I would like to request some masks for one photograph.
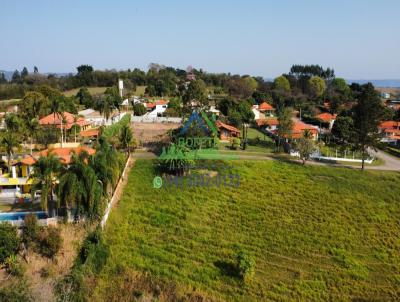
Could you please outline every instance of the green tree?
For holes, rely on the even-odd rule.
[[[18,70],[15,70],[12,76],[12,80],[10,81],[15,82],[16,82],[20,81],[21,77],[21,76]]]
[[[30,153],[32,156],[33,146],[33,138],[39,129],[40,128],[39,121],[37,118],[33,118],[25,120],[24,130],[25,129],[27,135],[30,142]]]
[[[32,196],[34,196],[37,191],[41,190],[41,202],[42,208],[47,210],[47,211],[51,217],[55,215],[56,203],[55,205],[54,198],[55,188],[61,169],[61,165],[59,159],[49,152],[47,156],[41,156],[35,163],[33,167],[34,171],[33,175]]]
[[[299,152],[303,165],[305,165],[306,161],[310,159],[311,154],[315,151],[315,144],[311,133],[310,130],[306,129],[303,134],[303,137],[299,138],[297,141],[295,145],[297,149]]]
[[[35,65],[33,70],[34,74],[38,74],[39,72],[37,65],[36,67]]]
[[[350,143],[353,138],[354,134],[354,126],[353,119],[349,116],[338,116],[335,121],[332,128],[332,132],[333,136],[341,141],[346,143]]]
[[[18,136],[11,130],[6,130],[3,134],[1,140],[1,144],[4,148],[6,152],[8,161],[7,166],[8,164],[8,170],[10,174],[11,172],[11,165],[14,153],[14,150],[19,144]]]
[[[93,108],[94,104],[94,100],[87,87],[82,87],[78,92],[76,95],[76,97],[81,105],[85,106],[85,108]]]
[[[93,67],[89,65],[81,65],[77,67],[77,73],[76,77],[80,86],[91,86],[93,83]]]
[[[314,97],[318,97],[322,96],[326,89],[326,85],[325,80],[320,77],[316,76],[312,76],[308,81],[308,84],[310,92]]]
[[[119,137],[122,149],[124,149],[126,153],[127,151],[128,156],[130,155],[130,151],[133,143],[134,143],[134,140],[132,130],[129,124],[124,124],[121,129]]]
[[[21,72],[21,78],[26,78],[27,77],[29,73],[28,74],[28,69],[25,67],[23,67],[23,70]]]
[[[82,152],[78,155],[72,154],[71,162],[66,171],[61,175],[58,190],[58,196],[62,206],[66,208],[70,208],[75,207],[77,210],[75,214],[76,218],[85,213],[90,218],[95,218],[99,217],[102,206],[102,188],[100,183],[93,168],[88,164],[90,160],[89,156],[86,152]]]
[[[4,73],[2,73],[4,72],[0,73],[0,84],[4,84],[8,82],[6,78]]]
[[[133,105],[133,112],[135,116],[140,116],[144,115],[147,111],[145,107],[142,103],[137,103]]]
[[[4,262],[9,256],[14,255],[18,252],[20,245],[20,241],[17,232],[17,228],[13,226],[8,223],[0,223],[0,263],[4,263]]]
[[[29,119],[37,118],[42,114],[44,113],[48,104],[47,105],[48,100],[47,99],[42,93],[34,91],[33,91],[26,93],[24,97],[22,102],[20,102],[19,107],[19,113],[25,118],[31,120]]]
[[[103,195],[107,196],[106,195],[113,192],[113,190],[117,183],[122,172],[123,167],[121,167],[118,158],[118,154],[116,150],[110,146],[109,141],[102,136],[99,139],[99,143],[96,150],[96,154],[91,158],[90,164],[95,172],[97,177],[100,181],[103,187]]]
[[[256,264],[254,256],[247,252],[243,250],[239,251],[236,257],[237,264],[236,264],[239,275],[242,279],[245,282],[249,282],[253,276],[255,272],[255,266]]]
[[[273,85],[274,89],[278,90],[279,91],[289,92],[290,90],[291,89],[289,80],[284,76],[283,75],[276,78],[275,79]]]
[[[206,85],[202,79],[198,80],[191,81],[184,95],[183,94],[183,99],[185,106],[189,105],[191,101],[196,101],[200,103],[202,105],[206,105],[208,102],[206,91]]]
[[[278,121],[279,123],[277,132],[278,136],[278,148],[280,148],[281,138],[286,138],[290,139],[293,127],[293,121],[292,119],[293,111],[290,107],[286,107],[279,111],[278,114]]]
[[[362,170],[364,170],[365,161],[369,148],[376,148],[380,140],[380,135],[378,130],[378,126],[380,123],[384,114],[384,108],[378,93],[370,82],[369,83],[362,86],[362,90],[356,104],[352,109],[353,115],[355,133],[354,138],[354,147],[362,153]]]

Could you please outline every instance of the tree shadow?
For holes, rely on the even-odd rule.
[[[225,261],[217,260],[219,261],[215,261],[214,264],[221,272],[224,275],[236,278],[239,278],[239,273],[234,263]]]

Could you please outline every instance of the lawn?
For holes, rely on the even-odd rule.
[[[88,89],[91,95],[96,95],[103,94],[107,88],[108,87],[88,87]],[[80,88],[75,88],[77,89],[73,89],[66,91],[63,92],[64,95],[69,97],[74,96],[77,94]]]
[[[257,129],[253,128],[248,128],[248,143],[247,147],[245,151],[241,149],[237,151],[239,155],[245,152],[249,152],[268,153],[273,153],[275,149],[275,144],[273,140],[268,136],[263,133]],[[219,144],[219,150],[231,150],[231,143],[223,142]]]
[[[110,247],[110,255],[105,265],[95,278],[90,277],[90,301],[131,301],[133,297],[145,299],[149,292],[159,301],[176,300],[179,295],[195,302],[193,295],[220,301],[384,301],[400,299],[400,185],[400,173],[364,171],[316,166],[303,166],[275,161],[235,161],[227,163],[232,171],[240,175],[240,187],[183,188],[169,187],[154,190],[152,183],[155,173],[153,162],[149,160],[136,160],[118,207],[113,210],[104,233],[105,244]],[[235,265],[235,256],[239,248],[255,255],[256,266],[254,278],[245,284],[237,275]]]

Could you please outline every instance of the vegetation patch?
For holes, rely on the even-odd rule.
[[[151,184],[156,173],[153,160],[136,160],[118,207],[112,212],[104,234],[103,243],[107,250],[107,260],[101,262],[101,268],[83,276],[93,288],[85,294],[91,301],[142,299],[170,301],[193,295],[204,300],[253,301],[277,300],[284,301],[298,300],[311,301],[330,300],[334,301],[369,300],[395,300],[400,297],[399,282],[400,257],[397,252],[400,248],[399,205],[400,187],[392,185],[400,181],[399,173],[354,170],[313,166],[303,166],[273,161],[258,162],[235,161],[232,168],[241,175],[240,187],[169,187],[155,190]]]

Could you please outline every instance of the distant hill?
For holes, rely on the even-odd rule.
[[[11,80],[12,76],[14,72],[15,71],[10,71],[0,70],[0,74],[3,73],[4,73],[7,80]],[[71,73],[56,73],[58,72],[53,73],[49,72],[51,73],[44,73],[44,75],[47,75],[52,74],[56,76],[56,77],[60,77],[69,75]]]

